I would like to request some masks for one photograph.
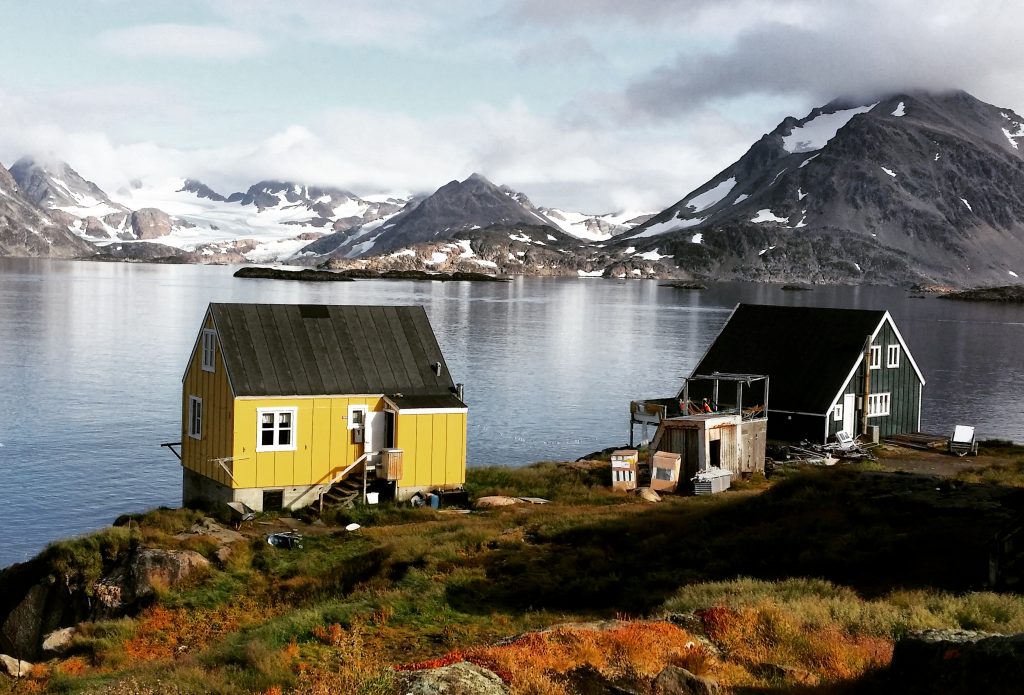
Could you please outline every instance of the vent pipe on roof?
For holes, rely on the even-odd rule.
[[[442,366],[440,362],[436,362],[431,365],[436,377],[440,377],[442,370]]]
[[[459,400],[464,402],[464,383],[456,383],[456,395]]]

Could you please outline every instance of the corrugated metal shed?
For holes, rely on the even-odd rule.
[[[368,306],[211,303],[210,307],[228,377],[235,397],[338,394],[387,394],[410,399],[402,407],[465,407],[453,394],[455,388],[423,306]]]

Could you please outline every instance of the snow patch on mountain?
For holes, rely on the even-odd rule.
[[[685,204],[692,209],[693,212],[701,212],[715,205],[728,195],[735,186],[737,182],[735,177],[731,177],[712,188],[691,198]]]
[[[671,254],[660,254],[657,248],[653,250],[642,253],[633,254],[633,258],[639,258],[651,261],[657,261],[663,258],[671,257]]]
[[[905,101],[900,101],[898,105],[894,111],[889,115],[896,117],[903,117],[905,114]]]
[[[788,135],[783,137],[783,148],[790,153],[798,153],[818,150],[824,147],[836,134],[845,125],[856,115],[868,112],[876,106],[877,102],[870,105],[836,111],[832,113],[823,113],[804,123],[793,128]]]
[[[703,222],[705,218],[691,219],[684,219],[673,218],[668,221],[654,224],[637,234],[634,238],[642,238],[655,236],[669,232],[695,226]]]
[[[880,166],[881,170],[885,173],[891,177],[895,178],[897,175],[893,170],[888,168],[884,166]]]
[[[775,222],[789,222],[789,217],[782,217],[776,216],[769,208],[757,210],[755,217],[749,220],[754,223]]]

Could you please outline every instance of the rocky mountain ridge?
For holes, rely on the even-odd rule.
[[[181,262],[285,262],[304,265],[370,265],[382,270],[482,265],[497,273],[602,275],[606,277],[661,277],[792,282],[963,285],[1017,283],[1024,264],[1024,118],[963,93],[906,92],[862,102],[832,101],[801,118],[787,117],[731,165],[661,213],[591,215],[535,206],[524,193],[492,183],[480,174],[449,182],[428,196],[359,196],[343,189],[267,180],[226,196],[194,178],[138,185],[110,196],[65,165],[21,160],[12,167],[20,187],[48,219],[102,248],[102,257],[114,260],[171,260]],[[19,253],[43,253],[23,245]]]
[[[95,252],[91,245],[72,234],[49,215],[31,203],[22,191],[14,177],[4,167],[0,166],[0,256],[20,256],[70,258],[91,254]]]
[[[759,140],[740,159],[675,204],[616,240],[617,244],[670,248],[681,268],[694,276],[889,284],[1007,282],[1024,272],[1024,161],[1018,143],[1024,136],[1024,119],[1011,111],[986,104],[961,91],[943,94],[907,93],[884,97],[867,104],[832,102],[800,119],[788,118]]]

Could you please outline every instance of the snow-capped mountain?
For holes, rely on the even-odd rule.
[[[760,139],[738,161],[670,207],[615,241],[643,249],[657,245],[671,253],[680,267],[694,276],[838,282],[1011,282],[1024,271],[1024,151],[1024,119],[1009,110],[986,104],[963,92],[933,94],[916,92],[886,96],[864,103],[832,102],[799,119],[789,117]]]
[[[0,256],[32,256],[66,258],[92,255],[96,251],[91,245],[72,234],[63,226],[54,221],[49,214],[37,207],[23,192],[16,180],[4,167],[0,166]]]
[[[246,191],[224,196],[202,183],[191,179],[171,179],[118,192],[118,201],[131,208],[157,208],[167,213],[178,222],[168,235],[160,239],[160,243],[216,260],[225,253],[240,253],[244,260],[262,262],[284,260],[315,239],[332,232],[387,219],[405,206],[407,199],[391,196],[373,196],[362,198],[343,190],[310,186],[289,182],[266,181],[255,184]]]
[[[349,232],[340,232],[320,240],[304,249],[303,253],[348,257],[371,255],[409,247],[419,243],[460,238],[467,232],[496,225],[556,226],[533,206],[525,195],[494,184],[481,175],[474,173],[463,181],[451,181],[421,201],[415,201],[389,220],[364,225]]]
[[[654,213],[635,211],[623,211],[615,213],[601,214],[589,214],[562,210],[555,208],[541,208],[540,212],[565,232],[578,238],[596,242],[601,241],[606,241],[616,236],[622,235],[651,218]]]

